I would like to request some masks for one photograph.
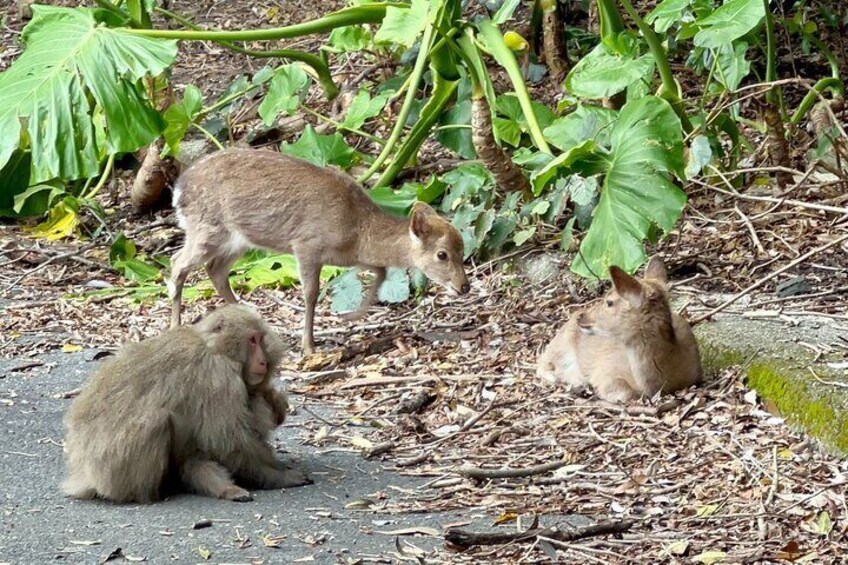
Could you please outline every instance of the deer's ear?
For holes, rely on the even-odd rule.
[[[638,307],[642,304],[643,296],[643,289],[641,283],[636,279],[628,274],[617,266],[610,266],[609,270],[613,285],[617,293],[625,300],[634,307]]]
[[[418,202],[413,207],[410,222],[410,230],[413,235],[420,240],[424,239],[431,233],[431,227],[429,223],[428,216],[435,214],[435,213],[431,207],[424,203]]]
[[[667,285],[668,280],[666,267],[660,257],[655,255],[648,262],[645,272],[645,279],[653,279]]]

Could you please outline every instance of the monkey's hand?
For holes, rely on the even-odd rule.
[[[272,387],[269,387],[263,390],[263,397],[270,407],[274,416],[274,421],[277,426],[282,425],[289,410],[289,405],[285,393],[279,391]]]

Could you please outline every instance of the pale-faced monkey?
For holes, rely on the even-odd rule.
[[[158,337],[125,346],[116,357],[104,363],[84,386],[65,416],[68,475],[62,489],[72,497],[87,499],[98,497],[120,502],[149,502],[158,499],[164,482],[175,477],[183,487],[195,493],[237,501],[252,500],[249,492],[233,482],[233,476],[258,488],[271,489],[299,486],[312,483],[304,474],[280,464],[266,438],[283,419],[288,406],[284,395],[274,389],[269,380],[284,351],[280,340],[250,308],[231,304],[214,312],[195,325],[175,328]]]

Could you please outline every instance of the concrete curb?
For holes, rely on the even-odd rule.
[[[785,418],[787,422],[820,441],[827,449],[841,456],[848,456],[848,377],[844,370],[831,367],[828,363],[845,362],[845,341],[842,336],[848,333],[848,329],[831,319],[818,317],[751,319],[735,315],[723,315],[713,322],[699,324],[695,329],[701,350],[705,373],[709,376],[729,367],[738,366],[748,387],[756,391],[768,410]]]

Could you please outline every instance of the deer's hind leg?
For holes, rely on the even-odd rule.
[[[169,294],[173,302],[172,309],[171,328],[181,325],[181,303],[182,291],[186,280],[191,271],[203,264],[211,262],[216,256],[220,255],[221,242],[216,238],[206,233],[194,233],[191,229],[187,229],[185,242],[182,248],[176,252],[171,261],[171,272],[168,284]]]
[[[217,256],[206,262],[205,269],[217,293],[223,298],[225,302],[232,304],[238,302],[238,299],[234,293],[230,284],[229,279],[230,270],[235,261],[244,253],[240,251],[237,253],[232,253],[225,255]]]

